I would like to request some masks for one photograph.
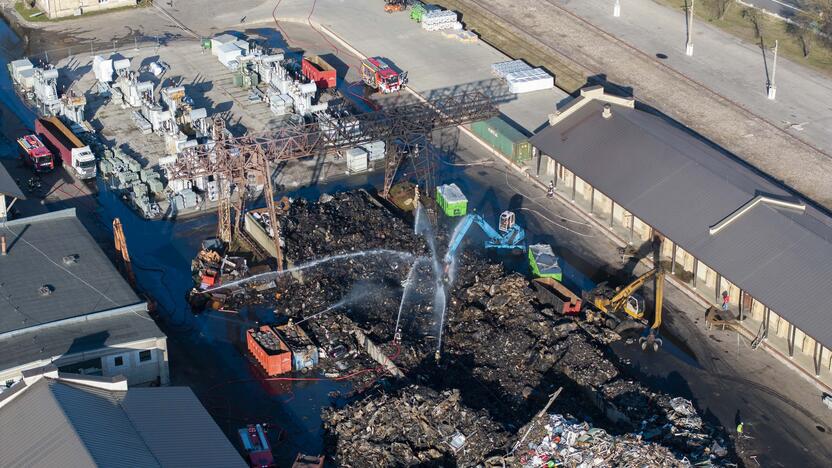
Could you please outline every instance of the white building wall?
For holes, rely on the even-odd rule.
[[[52,364],[60,368],[99,358],[101,359],[101,375],[106,376],[124,375],[130,386],[154,383],[158,380],[163,385],[169,385],[170,381],[166,338],[154,339],[146,340],[124,344],[117,347],[109,347],[87,352],[69,355],[57,356],[35,361],[10,369],[0,370],[0,384],[8,380],[15,380],[20,378],[23,371]],[[121,358],[121,365],[117,365],[116,358]],[[139,354],[143,351],[149,351],[149,360],[147,354]]]

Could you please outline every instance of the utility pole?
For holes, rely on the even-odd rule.
[[[773,54],[774,54],[772,71],[770,79],[768,85],[768,91],[767,96],[769,100],[774,100],[776,96],[776,86],[775,79],[777,62],[778,48],[778,40],[775,40],[775,44],[773,50]]]
[[[621,0],[615,0],[614,7],[613,16],[616,17],[620,17],[621,10],[620,1]]]
[[[694,11],[694,4],[695,0],[690,0],[690,3],[687,10],[688,10],[687,26],[686,49],[686,56],[693,56],[693,51],[692,30]]]

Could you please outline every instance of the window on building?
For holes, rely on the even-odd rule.
[[[123,356],[115,356],[113,359],[113,365],[116,367],[120,367],[124,365],[124,361]]]
[[[139,352],[139,362],[147,362],[151,360],[152,358],[152,354],[150,350],[144,350]]]

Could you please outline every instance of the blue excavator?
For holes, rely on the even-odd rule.
[[[487,237],[484,245],[486,249],[493,249],[515,251],[526,251],[525,238],[525,230],[516,223],[515,213],[505,210],[500,216],[498,229],[494,229],[481,215],[475,213],[466,215],[454,231],[444,261],[446,268],[451,264],[462,241],[473,224],[478,224]]]

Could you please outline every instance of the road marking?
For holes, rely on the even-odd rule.
[[[777,0],[769,0],[771,1],[778,4],[791,9],[795,10],[796,11],[803,12],[805,11],[801,9],[796,6]]]

